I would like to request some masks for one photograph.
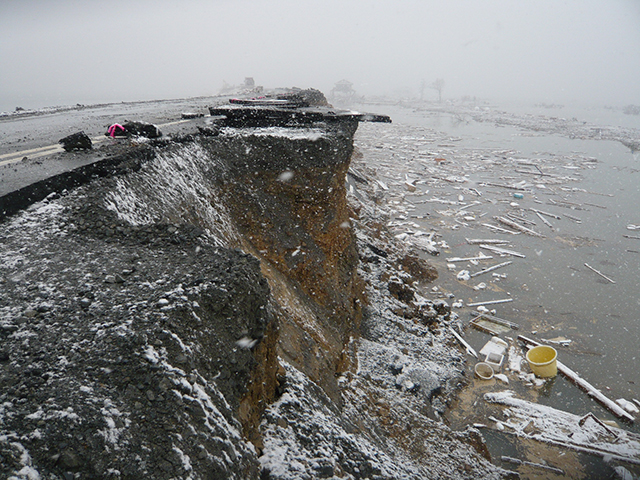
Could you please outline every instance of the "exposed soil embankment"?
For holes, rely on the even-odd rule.
[[[462,355],[449,346],[445,328],[452,320],[448,305],[421,299],[417,287],[435,274],[419,256],[398,246],[376,217],[371,172],[362,174],[359,198],[348,196],[345,183],[352,156],[356,121],[346,119],[300,128],[223,129],[218,136],[196,137],[158,147],[133,160],[127,156],[111,174],[40,202],[0,224],[1,289],[0,302],[0,475],[21,478],[237,478],[433,478],[457,471],[457,478],[500,478],[505,472],[490,466],[477,431],[454,434],[436,419],[460,381]]]
[[[357,121],[346,121],[327,130],[309,131],[299,138],[275,138],[268,135],[254,135],[208,143],[208,147],[217,155],[230,160],[221,187],[222,195],[242,239],[242,247],[262,259],[263,273],[270,279],[277,302],[282,308],[280,344],[282,356],[319,383],[336,403],[341,402],[335,376],[347,368],[345,349],[351,337],[358,336],[365,287],[356,272],[358,260],[354,233],[350,226],[345,187],[345,179],[353,148],[352,137],[357,125]],[[248,169],[245,162],[248,151],[254,163]]]

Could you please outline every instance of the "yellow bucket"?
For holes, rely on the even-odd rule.
[[[534,374],[539,377],[553,377],[557,375],[557,352],[553,347],[547,346],[535,346],[527,352],[526,356],[529,366]]]

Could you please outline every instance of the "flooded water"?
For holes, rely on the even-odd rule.
[[[512,302],[488,306],[497,316],[520,324],[517,334],[548,340],[571,340],[568,346],[555,345],[560,360],[612,399],[640,399],[640,237],[640,230],[628,229],[640,224],[640,158],[619,142],[599,140],[579,140],[507,126],[475,122],[456,114],[374,105],[367,109],[392,116],[393,125],[361,124],[355,140],[369,164],[389,187],[387,194],[392,226],[400,231],[436,231],[437,239],[446,241],[439,257],[428,257],[438,268],[441,277],[433,284],[439,289],[424,295],[451,292],[466,305],[456,310],[465,329],[465,339],[478,351],[490,337],[467,326],[476,308],[466,307],[467,303],[510,298]],[[560,375],[535,392],[535,401],[581,416],[591,412],[604,419],[616,419],[613,415]],[[466,241],[470,238],[510,240],[509,247],[527,258],[501,257],[483,249],[482,253],[495,258],[478,264],[458,263],[451,269],[447,258],[477,256],[482,250]],[[484,225],[491,224],[506,228],[491,217],[509,214],[528,219],[531,228],[545,237],[497,233]],[[509,260],[514,263],[494,272],[505,278],[484,273],[465,282],[456,280],[456,273],[463,269],[473,271]],[[616,119],[610,110],[564,111],[581,120]],[[469,413],[452,417],[454,427],[482,420]],[[640,127],[640,118],[625,115],[626,127]],[[531,208],[561,217],[544,216],[554,229],[542,222]],[[434,173],[438,157],[444,158],[442,174]],[[638,423],[621,425],[628,430],[639,432]],[[407,178],[418,188],[412,193],[405,187]],[[521,191],[495,185],[524,185]],[[521,107],[512,107],[511,112],[524,113]],[[550,115],[546,108],[532,113]],[[468,356],[470,369],[476,360]],[[526,174],[521,172],[539,172],[547,175]],[[482,282],[486,288],[473,289]]]

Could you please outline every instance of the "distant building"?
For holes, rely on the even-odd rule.
[[[356,94],[355,90],[353,88],[353,83],[347,80],[343,79],[335,84],[329,95],[329,100],[333,103],[340,105],[347,105],[351,104],[355,100]]]
[[[257,95],[262,94],[264,90],[263,86],[257,86],[253,77],[245,77],[244,82],[238,85],[231,85],[224,81],[223,80],[223,85],[219,92],[220,95],[245,95],[250,94]]]

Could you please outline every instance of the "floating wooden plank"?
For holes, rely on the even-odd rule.
[[[458,211],[462,211],[468,208],[470,208],[477,205],[481,205],[483,203],[479,201],[475,201],[470,204],[464,206],[458,209]]]
[[[446,258],[447,262],[451,262],[451,263],[467,261],[478,260],[482,260],[493,259],[493,256],[487,256],[481,253],[479,256],[475,257],[456,257]]]
[[[509,241],[500,239],[471,239],[465,238],[466,242],[471,245],[476,244],[505,244],[509,243]]]
[[[584,263],[585,266],[594,272],[599,275],[603,278],[614,284],[616,283],[616,282],[602,273],[597,270],[586,263]]]
[[[524,465],[544,469],[548,471],[562,475],[564,475],[565,472],[561,469],[546,465],[518,459],[506,456],[501,456],[501,460],[505,462],[511,463],[517,465]]]
[[[525,258],[527,257],[523,254],[510,250],[488,245],[481,244],[479,247],[485,249],[492,251],[495,253],[515,256],[521,258]]]
[[[554,229],[553,225],[547,220],[541,214],[537,212],[534,212],[540,219],[543,223],[549,227],[549,228]]]
[[[451,327],[449,328],[451,332],[456,338],[465,348],[467,352],[468,353],[472,355],[473,355],[477,360],[478,356],[475,350]]]
[[[498,336],[505,333],[509,332],[520,327],[516,324],[490,315],[480,314],[475,317],[470,321],[470,325],[477,329],[494,336]]]
[[[471,320],[470,325],[479,330],[490,335],[495,336],[500,336],[501,333],[505,333],[508,331],[507,327],[503,327],[500,332],[498,327],[494,325],[487,325],[485,319],[484,324],[480,317],[476,318]]]
[[[508,265],[514,263],[511,261],[507,261],[484,269],[478,272],[471,274],[470,277],[472,278],[476,276],[490,272]]]
[[[588,211],[588,209],[586,209],[582,208],[582,204],[571,202],[568,201],[563,199],[561,202],[557,202],[553,199],[549,199],[549,203],[550,202],[555,205],[565,208],[570,208],[580,210],[584,210]]]
[[[494,219],[503,224],[515,229],[532,236],[540,237],[544,238],[545,236],[535,231],[506,218],[499,216],[495,216]]]
[[[487,402],[499,404],[506,406],[508,419],[500,422],[505,429],[503,431],[518,436],[601,456],[610,456],[614,459],[636,465],[640,465],[640,435],[615,427],[603,428],[601,422],[590,421],[588,416],[582,417],[547,406],[530,402],[515,397],[512,391],[486,393],[484,397]]]
[[[479,306],[499,304],[511,302],[514,300],[511,298],[507,299],[492,300],[488,301],[471,303],[470,303],[466,305],[470,307]]]
[[[561,220],[561,217],[557,215],[539,210],[537,209],[531,208],[528,210],[530,210],[538,214],[539,214],[551,217],[556,219]]]
[[[591,203],[585,202],[583,203],[586,205],[587,205],[595,207],[602,209],[607,209],[607,207]]]
[[[516,169],[515,172],[518,173],[528,174],[540,176],[546,176],[556,178],[565,178],[558,175],[547,173],[542,172],[538,171],[539,172],[528,170],[520,170]]]
[[[509,230],[493,225],[485,223],[482,224],[482,225],[493,230],[497,232],[504,233],[506,233],[516,235],[520,234],[520,232],[515,232],[511,230]]]
[[[526,225],[536,225],[536,223],[532,221],[516,215],[512,213],[507,213],[506,216],[510,219],[517,222],[520,222]]]
[[[521,191],[525,191],[526,189],[522,187],[518,187],[510,185],[501,184],[485,182],[482,182],[480,185],[492,186],[497,187],[504,188]]]
[[[608,398],[599,390],[582,378],[575,372],[559,361],[557,361],[557,365],[558,371],[567,377],[579,387],[587,392],[592,397],[608,409],[617,416],[632,422],[636,421],[634,417],[616,403]],[[541,344],[533,340],[522,335],[518,335],[518,339],[528,345],[539,346]]]
[[[476,318],[482,317],[492,321],[495,323],[503,325],[516,330],[520,328],[520,326],[516,323],[485,313],[480,313]]]

